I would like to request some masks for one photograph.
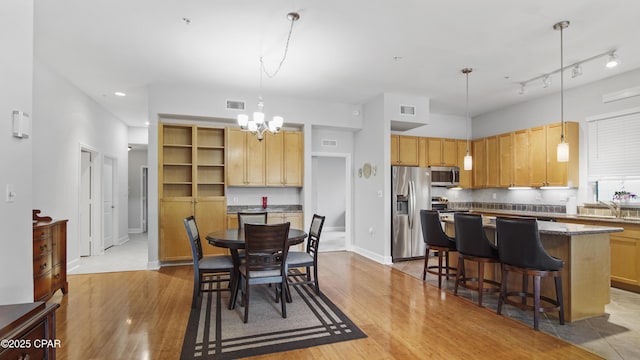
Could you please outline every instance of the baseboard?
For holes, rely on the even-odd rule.
[[[147,270],[159,270],[161,266],[159,261],[149,261],[147,264]]]
[[[391,259],[392,260],[390,256],[388,257],[381,256],[368,250],[359,247],[353,246],[350,250],[360,255],[368,258],[376,262],[387,265],[392,263]]]
[[[143,232],[142,228],[129,228],[128,231],[128,233],[132,234],[136,234],[143,233]]]
[[[113,245],[121,245],[129,241],[129,237],[128,234],[119,238],[118,237],[118,242],[115,244]]]
[[[345,231],[345,227],[344,226],[340,227],[340,226],[329,227],[323,226],[323,228],[322,230],[326,232],[329,231],[339,231],[343,232]]]
[[[79,258],[72,260],[67,262],[67,272],[70,272],[75,269],[79,267]]]

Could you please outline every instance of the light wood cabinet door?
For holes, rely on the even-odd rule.
[[[557,162],[557,146],[561,141],[562,126],[561,123],[550,124],[546,126],[547,134],[547,153],[548,157],[547,168],[547,186],[565,186],[574,187],[578,186],[579,176],[579,124],[575,122],[565,122],[565,142],[569,144],[569,161],[565,163],[561,163]]]
[[[495,188],[498,187],[499,177],[499,168],[498,145],[498,136],[494,136],[486,138],[487,164],[487,173],[486,177],[487,181],[487,187]]]
[[[498,150],[499,172],[498,187],[502,187],[504,188],[512,186],[514,185],[513,176],[513,154],[514,150],[512,145],[514,133],[508,133],[506,134],[502,134],[498,136]]]
[[[457,140],[457,159],[458,157],[457,165],[460,171],[460,182],[459,186],[462,188],[472,188],[472,176],[473,172],[470,170],[464,170],[464,158],[467,152],[467,144],[469,147],[469,153],[472,154],[471,150],[471,142],[466,140]],[[475,165],[475,163],[472,163],[472,169]],[[472,156],[472,160],[476,160]]]
[[[614,284],[624,288],[621,284],[630,286],[637,292],[640,287],[640,226],[634,225],[624,224],[625,231],[621,233],[610,233],[611,259],[611,280],[620,284]],[[606,226],[621,226],[619,225],[611,224]]]
[[[226,128],[226,180],[227,186],[245,186],[245,133],[239,129]]]
[[[210,245],[206,239],[207,234],[214,231],[221,231],[226,229],[227,222],[226,211],[226,202],[224,198],[212,200],[196,200],[195,207],[195,216],[202,244],[203,252],[206,255],[226,254],[227,250],[226,249]]]
[[[304,151],[303,138],[303,133],[295,131],[283,131],[279,133],[265,138],[266,164],[266,186],[302,186],[303,180],[303,155]]]
[[[445,166],[457,166],[457,147],[456,140],[448,138],[441,139],[442,143],[442,164]]]
[[[529,158],[530,186],[546,186],[547,182],[547,155],[546,132],[545,126],[540,126],[529,129]]]
[[[474,188],[482,188],[486,187],[487,182],[487,178],[486,174],[487,170],[486,165],[487,165],[486,160],[487,151],[486,150],[486,139],[477,139],[472,142],[473,152],[473,182]]]
[[[226,182],[227,186],[265,186],[265,141],[260,141],[253,134],[234,128],[226,128],[226,141],[227,147],[226,156],[227,171]]]
[[[442,166],[442,138],[427,138],[427,142],[428,166]]]
[[[418,137],[412,136],[391,135],[391,159],[392,165],[411,166],[419,166],[419,141]]]
[[[192,199],[187,199],[183,200],[161,200],[160,204],[159,233],[160,240],[159,243],[159,260],[164,261],[188,260],[192,258],[189,240],[184,226],[183,219],[193,215],[193,203]]]
[[[529,139],[528,130],[524,129],[525,130],[520,130],[513,133],[513,162],[514,166],[513,177],[513,186],[530,186],[529,177]]]

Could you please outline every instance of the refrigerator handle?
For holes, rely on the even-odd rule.
[[[413,229],[414,206],[415,200],[414,195],[415,197],[414,190],[414,184],[412,180],[410,180],[408,184],[408,219],[409,229]]]

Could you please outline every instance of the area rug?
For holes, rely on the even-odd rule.
[[[257,285],[251,287],[248,324],[243,323],[244,307],[240,306],[240,300],[233,311],[228,309],[230,291],[203,293],[199,308],[192,309],[189,320],[182,348],[181,359],[185,360],[196,359],[232,359],[304,348],[367,337],[340,309],[321,293],[317,295],[307,286],[290,286],[292,297],[292,303],[287,303],[287,318],[282,318],[280,304],[275,302],[274,287]]]

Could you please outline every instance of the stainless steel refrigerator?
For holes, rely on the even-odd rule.
[[[391,235],[392,241],[391,248],[393,261],[424,257],[426,247],[423,238],[419,213],[421,209],[431,209],[431,170],[426,168],[399,166],[392,166],[392,222]]]

